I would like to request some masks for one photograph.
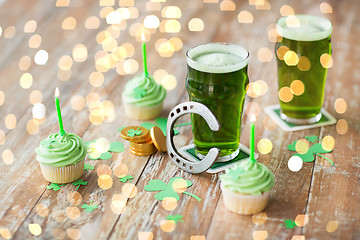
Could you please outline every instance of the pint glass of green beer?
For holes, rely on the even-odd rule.
[[[208,43],[210,44],[200,45],[188,50],[186,54],[188,69],[186,81],[186,86],[189,96],[190,101],[198,102],[207,106],[215,116],[220,124],[220,130],[216,132],[211,131],[203,118],[196,114],[192,114],[191,118],[194,141],[197,155],[201,158],[206,155],[211,148],[215,147],[221,150],[218,161],[227,161],[233,159],[238,155],[242,122],[242,115],[246,89],[249,82],[247,73],[247,69],[249,54],[245,48],[234,44],[222,43]]]
[[[331,51],[331,42],[332,24],[328,19],[321,17],[306,15],[291,15],[279,19],[276,25],[276,29],[282,40],[276,44],[275,51],[277,56],[278,70],[278,92],[282,115],[281,116],[285,121],[295,124],[309,124],[317,122],[321,119],[321,109],[323,104],[325,83],[328,68],[332,66]]]

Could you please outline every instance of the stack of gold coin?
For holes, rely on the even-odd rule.
[[[121,137],[126,140],[130,141],[130,152],[136,155],[141,156],[146,156],[155,153],[157,149],[160,151],[166,151],[166,140],[164,135],[159,127],[155,126],[150,131],[144,127],[138,126],[130,126],[125,128],[121,132]]]

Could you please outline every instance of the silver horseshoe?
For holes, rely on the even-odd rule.
[[[169,155],[172,162],[181,169],[188,172],[193,173],[199,173],[203,172],[207,170],[211,167],[218,157],[221,151],[217,148],[211,148],[207,155],[201,161],[197,162],[192,162],[187,159],[183,158],[178,152],[175,147],[173,140],[174,134],[173,128],[177,119],[186,114],[193,113],[198,114],[203,117],[212,131],[217,131],[220,129],[220,125],[216,118],[210,110],[204,105],[200,103],[194,102],[186,102],[178,105],[173,108],[170,112],[168,117],[166,135],[166,142],[168,155]]]

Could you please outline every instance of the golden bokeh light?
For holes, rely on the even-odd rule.
[[[279,98],[281,101],[287,103],[285,102],[290,102],[293,98],[293,94],[290,88],[288,87],[283,87],[279,90],[278,94]]]
[[[154,236],[152,232],[138,232],[138,240],[153,240]]]
[[[2,130],[0,130],[0,145],[3,145],[6,141],[6,135],[4,131]]]
[[[296,66],[298,64],[299,60],[298,55],[297,56],[296,52],[292,51],[287,51],[284,55],[284,59],[285,63],[289,66]]]
[[[182,49],[183,45],[183,43],[181,39],[177,37],[173,37],[169,39],[169,43],[174,47],[174,51],[178,51]]]
[[[321,142],[322,148],[327,151],[332,151],[335,145],[335,139],[331,136],[328,135],[324,137]]]
[[[32,36],[31,36],[28,42],[29,49],[30,48],[39,48],[41,44],[42,40],[41,36],[37,34],[36,34]]]
[[[107,31],[100,31],[96,36],[96,40],[98,44],[102,44],[103,41],[107,38],[112,37],[110,33]]]
[[[117,163],[113,168],[113,172],[116,177],[123,177],[127,175],[129,170],[128,169],[127,165],[123,163],[119,162],[121,163]]]
[[[73,191],[69,193],[68,192],[67,199],[69,202],[71,204],[75,206],[80,205],[83,200],[83,199],[80,193],[76,191]]]
[[[149,15],[145,17],[144,22],[144,27],[147,28],[153,28],[155,29],[159,27],[160,23],[159,18],[157,16],[153,15]]]
[[[55,210],[55,211],[53,210],[51,214],[51,217],[55,219],[54,220],[58,223],[61,223],[65,221],[67,217],[66,216],[65,212],[61,210]]]
[[[307,225],[309,221],[309,217],[308,215],[300,214],[295,218],[295,222],[298,227],[302,227],[306,225],[306,223]]]
[[[93,93],[89,93],[86,97],[86,105],[90,108],[95,108],[99,106],[101,102],[101,99],[99,94],[98,93],[92,92]]]
[[[335,232],[338,228],[339,222],[337,221],[329,221],[326,226],[326,231],[330,233]]]
[[[247,86],[246,88],[247,94],[249,97],[254,98],[258,97],[258,96],[255,91],[260,87],[259,85],[254,83],[255,82],[250,82]],[[254,86],[255,84],[255,88]]]
[[[110,176],[112,175],[112,171],[110,167],[108,165],[104,164],[103,164],[99,166],[98,166],[96,171],[98,176],[100,177],[100,176],[105,174]]]
[[[76,44],[78,45],[75,45],[72,52],[73,58],[75,62],[84,62],[87,58],[88,54],[87,47],[85,45],[81,44]]]
[[[49,211],[48,207],[44,204],[40,204],[42,203],[38,204],[37,204],[35,208],[36,211],[39,216],[43,217],[47,217],[49,215]]]
[[[173,45],[167,41],[165,42],[160,44],[159,48],[158,49],[159,55],[162,57],[169,57],[173,56],[175,50]]]
[[[176,224],[174,220],[162,220],[160,223],[160,227],[162,231],[167,232],[171,232],[175,229],[176,225]]]
[[[290,89],[292,93],[293,94],[297,96],[299,96],[303,94],[305,90],[305,86],[303,82],[300,80],[294,80],[290,85]]]
[[[66,212],[67,216],[71,219],[74,220],[80,217],[80,211],[78,207],[68,207],[66,208]]]
[[[27,131],[30,135],[34,135],[38,133],[39,129],[39,124],[35,119],[32,119],[28,120],[28,121],[26,125],[26,129]]]
[[[286,25],[290,28],[299,28],[300,26],[300,20],[294,15],[290,15],[286,17]]]
[[[3,35],[5,39],[12,39],[14,36],[16,32],[16,28],[14,26],[10,26],[8,27],[4,30]]]
[[[58,65],[59,69],[66,71],[71,69],[71,68],[73,64],[73,60],[70,56],[66,55],[62,56],[59,60]]]
[[[109,24],[119,24],[121,23],[123,19],[121,13],[117,11],[113,11],[109,12],[106,16],[106,23]]]
[[[77,22],[75,18],[73,17],[68,17],[64,19],[62,23],[62,29],[65,30],[72,30],[76,28]]]
[[[119,46],[115,48],[112,52],[111,57],[116,61],[124,60],[127,56],[127,52],[125,48],[123,46]]]
[[[3,162],[7,165],[9,165],[13,164],[14,160],[14,156],[12,151],[9,149],[5,149],[2,153],[2,158]]]
[[[99,0],[99,6],[103,7],[104,6],[114,6],[115,4],[115,0]]]
[[[107,16],[110,12],[114,12],[115,11],[113,7],[105,7],[103,8],[102,8],[99,14],[100,16],[100,18],[106,18]]]
[[[98,29],[100,25],[100,21],[98,17],[94,16],[93,16],[86,18],[85,24],[84,24],[86,29]]]
[[[134,59],[128,59],[126,60],[125,60],[123,65],[123,69],[126,74],[133,74],[137,72],[139,68],[139,66],[138,62]]]
[[[280,42],[282,41],[282,37],[278,34],[275,27],[273,26],[269,29],[268,30],[268,40],[273,43]]]
[[[346,101],[342,98],[337,98],[334,105],[335,109],[337,113],[341,114],[345,113],[347,109],[347,105]]]
[[[302,55],[299,59],[297,66],[300,71],[307,71],[311,68],[311,64],[309,59],[307,57],[303,56]]]
[[[253,23],[254,19],[253,15],[248,11],[241,11],[238,15],[238,19],[239,23]]]
[[[97,72],[92,72],[89,77],[89,81],[92,86],[94,87],[98,87],[102,86],[102,85],[104,82],[104,75],[100,72],[95,71]]]
[[[293,240],[305,240],[305,236],[303,235],[295,235],[290,239]]]
[[[203,235],[192,235],[191,237],[190,235],[190,240],[206,240],[206,237]]]
[[[79,95],[74,95],[71,99],[70,104],[71,102],[71,107],[76,111],[80,111],[84,109],[85,105],[85,100],[83,96]]]
[[[321,13],[328,14],[332,13],[333,11],[332,7],[329,3],[325,2],[323,2],[319,5]]]
[[[342,119],[338,120],[338,121],[336,125],[336,130],[338,134],[343,135],[347,133],[349,126],[348,128],[348,124],[346,120],[345,119]]]
[[[103,174],[98,177],[98,185],[100,188],[105,190],[110,189],[113,185],[113,181],[111,177],[112,176],[106,175],[108,174]]]
[[[57,73],[57,78],[62,81],[68,81],[70,79],[71,75],[72,71],[71,73],[71,70],[66,70],[66,71],[59,69]]]
[[[66,233],[69,238],[73,240],[77,240],[81,239],[81,234],[82,236],[80,229],[76,229],[68,228],[67,230],[66,228]]]
[[[295,155],[291,157],[288,162],[288,166],[289,170],[294,171],[292,172],[296,172],[300,171],[303,165],[303,160],[298,156]]]
[[[40,103],[36,103],[36,105],[35,103],[32,109],[32,112],[33,118],[38,119],[43,119],[45,117],[46,113],[46,108],[44,104]]]
[[[5,124],[6,128],[10,129],[14,129],[16,126],[17,120],[14,114],[7,114],[5,118]]]
[[[123,196],[127,197],[128,198],[134,198],[136,196],[137,192],[137,186],[136,188],[135,184],[131,183],[125,183],[122,188],[122,192]]]
[[[5,239],[11,239],[12,235],[11,237],[11,233],[8,228],[4,228],[0,227],[0,236]]]
[[[177,206],[177,200],[173,197],[165,197],[162,201],[162,206],[165,210],[170,211],[174,210]]]
[[[31,64],[31,58],[28,56],[22,56],[19,61],[18,66],[20,70],[26,71],[30,68]]]
[[[20,86],[25,89],[26,89],[30,88],[33,82],[33,78],[31,74],[29,73],[24,73],[20,78]]]
[[[291,6],[287,5],[283,5],[280,9],[280,13],[283,17],[284,16],[294,15],[295,13],[294,9]]]
[[[31,234],[35,236],[39,236],[42,232],[42,229],[40,225],[36,223],[32,223],[34,224],[29,224],[28,227]]]
[[[257,213],[252,216],[252,222],[257,225],[261,225],[265,223],[267,220],[267,214],[264,212],[259,212],[261,213]]]
[[[68,7],[70,2],[70,0],[57,0],[56,3],[56,7]]]
[[[245,112],[250,118],[253,115],[258,116],[260,112],[260,107],[258,103],[254,102],[250,102],[246,104],[245,108]]]
[[[281,60],[284,60],[284,57],[287,52],[290,51],[288,47],[284,46],[282,46],[278,48],[276,52],[277,53],[277,57]]]
[[[321,65],[325,68],[331,68],[333,65],[333,60],[331,56],[329,54],[325,53],[320,56],[320,61]]]
[[[167,6],[163,8],[161,14],[163,18],[181,18],[182,13],[181,9],[177,6]]]
[[[45,65],[47,63],[49,56],[48,52],[44,50],[39,50],[35,55],[34,60],[36,64],[41,65]]]
[[[129,43],[125,43],[121,45],[126,51],[127,53],[127,57],[129,57],[129,58],[133,56],[135,52],[135,48],[133,44]]]
[[[89,154],[90,159],[91,158],[96,159],[100,157],[101,153],[97,151],[96,146],[96,144],[95,143],[91,143],[91,145],[90,143],[87,149]],[[92,114],[92,113],[91,111],[89,118],[90,122],[91,122],[96,125],[91,118]],[[101,124],[103,120],[102,118],[101,122]]]
[[[263,121],[263,127],[267,130],[272,131],[276,129],[277,128],[277,124],[268,116],[266,116]]]
[[[134,0],[119,0],[119,6],[122,7],[133,7],[134,5]]]
[[[304,154],[308,152],[309,148],[309,142],[305,139],[300,139],[296,142],[295,146],[295,150],[300,154]]]
[[[160,23],[160,27],[159,25],[160,32],[174,33],[178,33],[181,29],[181,25],[179,21],[174,19],[170,19],[172,20],[162,20]]]
[[[34,20],[29,20],[29,21],[25,23],[24,28],[24,32],[27,33],[31,33],[35,32],[35,31],[37,27],[37,22]]]
[[[264,155],[270,153],[273,147],[273,145],[271,141],[272,140],[270,140],[266,138],[262,138],[262,140],[261,138],[257,144],[257,148],[260,153]]]
[[[166,70],[162,69],[159,69],[155,71],[153,75],[154,78],[157,83],[160,84],[163,78],[164,77],[168,74]]]
[[[112,198],[111,209],[114,214],[122,214],[124,212],[126,208],[127,198],[125,197],[121,194],[114,194]]]
[[[265,240],[267,238],[268,234],[269,233],[265,230],[256,230],[258,231],[254,231],[252,235],[253,239],[254,240]]]
[[[4,104],[5,100],[5,93],[4,92],[0,90],[0,106],[2,106]]]
[[[146,3],[146,11],[157,11],[161,10],[161,4],[160,2],[148,1]]]
[[[188,26],[189,30],[192,31],[203,31],[204,29],[204,23],[202,19],[198,18],[193,18],[189,21]]]
[[[164,76],[161,81],[161,85],[167,90],[169,91],[173,89],[177,86],[177,81],[175,76],[170,74],[169,74],[165,76]]]
[[[64,230],[59,228],[56,228],[52,229],[52,234],[55,239],[60,240],[64,239],[66,236],[66,234]]]
[[[255,5],[256,9],[259,10],[271,10],[271,6],[270,2],[269,2],[266,0],[256,0]]]
[[[223,0],[220,4],[220,10],[223,11],[235,11],[236,7],[235,3],[233,1],[229,0]]]
[[[264,48],[260,48],[257,52],[257,55],[258,59],[262,62],[270,62],[272,59],[272,55],[273,55],[271,50],[268,48],[266,47],[262,47]]]
[[[110,143],[108,139],[101,137],[102,138],[98,138],[95,143],[96,149],[97,151],[101,153],[105,153],[108,152],[108,151],[110,147]]]

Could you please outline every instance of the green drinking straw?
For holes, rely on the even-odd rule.
[[[65,135],[65,132],[63,126],[61,112],[60,105],[58,97],[59,95],[59,90],[57,86],[55,93],[55,103],[58,116],[59,127],[60,131],[60,135],[63,136]]]
[[[143,67],[145,75],[146,76],[148,76],[147,64],[146,55],[146,51],[145,36],[143,32],[141,38],[142,42],[142,46],[143,62]]]

